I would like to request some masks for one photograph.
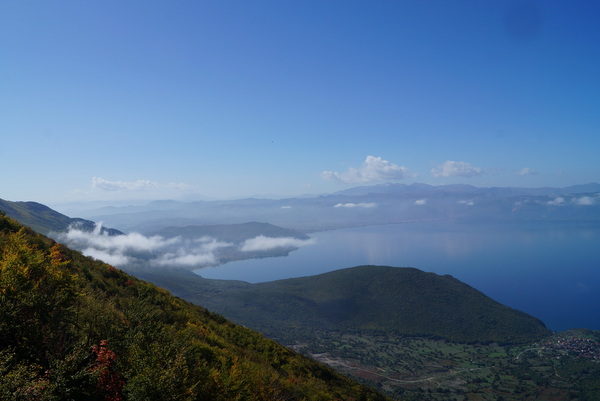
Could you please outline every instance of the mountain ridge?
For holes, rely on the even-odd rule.
[[[564,193],[583,193],[600,192],[600,183],[591,182],[593,183],[582,184],[563,187],[478,187],[468,184],[461,184],[433,185],[421,183],[407,184],[396,184],[392,183],[376,185],[361,186],[339,191],[332,193],[335,195],[362,195],[380,193],[399,193],[432,192],[436,191],[460,193],[475,193],[492,192],[506,196],[523,195],[548,195]]]
[[[293,327],[315,330],[383,331],[401,335],[443,338],[456,342],[472,343],[479,342],[519,343],[533,341],[550,333],[540,320],[496,302],[475,289],[450,276],[424,272],[418,269],[383,266],[358,266],[316,275],[254,284],[239,282],[234,282],[229,287],[226,280],[210,281],[194,280],[191,276],[186,284],[178,290],[167,283],[162,284],[182,297],[215,311],[241,324],[258,329],[262,332],[285,343],[291,339],[285,337]]]
[[[80,218],[72,218],[56,211],[47,206],[40,203],[31,201],[21,202],[14,202],[0,199],[0,211],[2,211],[8,216],[17,220],[22,224],[31,228],[43,234],[47,235],[53,232],[63,232],[68,230],[70,226],[75,226],[85,231],[92,231],[96,228],[96,223],[92,221]],[[108,235],[119,235],[124,234],[120,231],[115,229],[102,227],[101,232]]]
[[[435,186],[426,184],[390,184],[360,187],[312,197],[273,199],[247,199],[220,201],[149,203],[144,206],[134,206],[113,210],[103,215],[102,210],[85,212],[85,217],[125,231],[152,232],[167,225],[196,225],[237,224],[249,221],[260,221],[300,231],[304,233],[365,225],[422,221],[460,221],[471,222],[494,221],[562,221],[567,220],[590,221],[600,221],[600,184],[592,183],[561,188],[477,187],[461,184]]]

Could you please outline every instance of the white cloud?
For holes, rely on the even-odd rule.
[[[182,266],[191,267],[206,266],[216,264],[217,260],[213,252],[202,247],[198,248],[200,249],[192,250],[184,248],[180,248],[173,252],[164,253],[154,260],[152,263],[160,266]]]
[[[119,253],[112,252],[107,250],[102,250],[91,247],[83,250],[82,253],[85,255],[112,265],[117,266],[123,266],[129,264],[131,260],[129,257],[123,254]]]
[[[297,248],[315,243],[313,239],[304,240],[291,237],[266,237],[261,235],[245,241],[238,245],[232,243],[220,241],[211,237],[204,237],[193,239],[185,239],[181,237],[167,238],[156,236],[149,237],[138,233],[131,233],[123,235],[111,236],[102,230],[102,225],[98,224],[93,232],[81,230],[73,225],[66,233],[57,234],[57,240],[73,248],[82,250],[83,254],[105,262],[118,267],[123,267],[136,265],[162,267],[182,267],[196,269],[219,264],[219,251],[225,248],[235,247],[244,252],[257,251],[266,251],[277,248]]]
[[[86,255],[116,266],[121,267],[134,263],[141,263],[153,266],[165,266],[202,267],[214,264],[218,261],[214,253],[220,248],[232,246],[232,244],[218,241],[213,238],[206,237],[190,240],[177,237],[167,239],[160,236],[153,236],[149,237],[138,233],[132,233],[121,235],[111,236],[102,231],[102,227],[99,223],[92,232],[84,231],[73,225],[67,232],[58,235],[58,240],[76,249],[80,249]]]
[[[347,183],[364,183],[382,181],[397,181],[405,178],[415,176],[406,167],[395,164],[381,158],[369,155],[359,168],[350,167],[346,172],[322,171],[321,178],[328,180],[336,180]]]
[[[277,248],[298,248],[304,246],[309,245],[314,243],[314,239],[310,239],[304,240],[292,237],[268,237],[261,235],[247,240],[241,246],[240,250],[244,252],[259,251],[265,251]]]
[[[415,205],[425,205],[427,201],[426,199],[420,199],[415,201]]]
[[[475,205],[475,202],[471,200],[462,200],[457,203],[461,204],[466,205],[468,206],[472,206]]]
[[[159,184],[155,182],[148,180],[138,180],[133,182],[117,181],[110,181],[100,177],[93,177],[92,182],[92,189],[96,189],[104,191],[120,191],[124,190],[133,191],[141,191],[150,189],[154,189],[158,188]]]
[[[191,244],[201,244],[201,249],[212,252],[224,247],[232,246],[233,244],[228,242],[220,241],[212,237],[204,236],[205,237],[198,238],[191,241]]]
[[[519,170],[515,171],[515,174],[522,176],[531,175],[537,175],[538,173],[538,172],[530,168],[526,167]]]
[[[585,205],[585,206],[589,205],[593,205],[597,202],[596,201],[594,198],[587,196],[582,196],[584,197],[577,198],[573,198],[572,201],[574,204],[579,205]]]
[[[453,161],[449,160],[431,170],[433,177],[449,177],[453,176],[466,177],[471,177],[483,174],[483,169],[478,167],[473,166],[469,163],[460,161],[461,162]]]
[[[344,207],[345,208],[353,208],[357,207],[362,208],[372,208],[377,207],[377,203],[339,203],[334,206],[336,208]]]
[[[550,201],[547,202],[548,205],[555,205],[553,206],[561,205],[565,203],[565,199],[562,197],[556,197],[554,200]]]
[[[81,230],[76,227],[72,227],[68,232],[62,235],[61,239],[81,248],[83,243],[89,247],[107,251],[124,252],[129,251],[149,251],[161,248],[173,244],[179,240],[174,238],[167,240],[159,236],[148,237],[138,233],[132,233],[125,235],[112,236],[102,232],[102,224],[97,224],[93,232],[89,232]]]

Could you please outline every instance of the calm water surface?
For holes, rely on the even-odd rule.
[[[540,318],[552,331],[580,327],[600,330],[600,227],[589,224],[494,224],[411,223],[383,225],[329,231],[310,234],[315,243],[295,251],[284,257],[240,261],[197,271],[203,277],[258,282],[312,275],[348,267],[366,264],[412,267],[439,274],[449,274],[481,291],[497,301]]]

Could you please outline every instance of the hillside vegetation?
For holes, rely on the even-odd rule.
[[[401,268],[381,266],[360,266],[313,276],[253,284],[220,280],[208,280],[170,272],[168,277],[154,276],[149,272],[139,274],[167,288],[186,299],[220,313],[237,322],[259,330],[267,335],[287,343],[315,330],[387,332],[396,335],[424,336],[464,343],[523,343],[533,341],[548,335],[549,331],[541,321],[531,316],[496,302],[479,291],[448,275],[442,276],[412,268]]]
[[[70,226],[75,226],[85,231],[93,231],[97,224],[92,221],[79,218],[72,218],[58,212],[42,204],[35,202],[13,202],[0,199],[0,212],[4,213],[8,216],[18,221],[25,226],[29,227],[40,233],[47,235],[53,232],[67,231]],[[124,234],[118,230],[102,228],[102,232],[111,235]]]
[[[128,275],[107,264],[87,258],[42,236],[0,214],[0,400],[270,400],[385,400],[383,396],[340,375],[331,369],[293,352],[251,330],[232,324],[220,316],[172,296],[166,291]]]

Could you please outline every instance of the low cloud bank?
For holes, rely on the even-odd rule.
[[[552,200],[547,202],[548,205],[552,205],[555,206],[560,205],[565,203],[565,199],[562,197],[556,197],[556,198]]]
[[[377,206],[377,204],[375,203],[339,203],[333,206],[336,208],[341,208],[339,207],[348,208],[357,208],[355,207],[362,208],[373,208]]]
[[[572,200],[574,204],[578,205],[582,205],[586,206],[591,205],[595,205],[597,200],[589,196],[582,196],[584,197],[576,198],[575,198]]]
[[[309,239],[305,240],[292,237],[268,237],[261,235],[258,236],[250,239],[243,242],[240,248],[241,251],[245,252],[262,251],[266,251],[278,248],[299,248],[303,246],[314,244],[314,239]]]
[[[176,238],[168,239],[158,236],[148,237],[138,233],[132,233],[124,235],[115,236],[111,236],[103,230],[102,224],[97,224],[94,230],[90,232],[82,230],[76,226],[71,226],[68,232],[60,235],[61,240],[80,249],[86,247],[113,252],[121,253],[134,252],[147,252],[166,247],[174,244],[179,240]]]
[[[593,197],[589,196],[582,196],[580,197],[572,197],[569,202],[563,197],[557,197],[552,200],[547,202],[548,205],[555,206],[559,206],[566,205],[570,203],[574,205],[581,206],[590,206],[598,204],[598,198]]]
[[[221,241],[212,237],[204,237],[193,239],[185,239],[181,237],[167,238],[160,236],[146,236],[139,233],[111,236],[103,229],[101,224],[97,224],[93,231],[85,231],[76,226],[71,226],[68,232],[55,235],[57,240],[72,248],[80,250],[83,254],[105,262],[118,267],[131,266],[135,265],[157,267],[171,267],[198,268],[216,265],[220,263],[219,252],[244,252],[267,251],[278,248],[293,249],[314,243],[313,239],[304,240],[291,237],[267,237],[261,235],[238,244]]]
[[[160,266],[178,266],[189,267],[214,265],[219,263],[215,253],[218,249],[232,246],[232,244],[227,242],[222,242],[210,237],[204,237],[193,240],[181,240],[181,237],[175,237],[179,240],[180,246],[174,250],[162,254],[151,262]]]
[[[464,205],[471,206],[475,205],[475,202],[471,200],[462,200],[457,203]]]
[[[102,230],[102,225],[98,223],[92,232],[82,230],[76,226],[72,226],[67,232],[58,235],[58,240],[73,248],[81,250],[83,254],[116,266],[124,266],[139,263],[155,266],[190,267],[214,265],[218,262],[214,252],[221,248],[232,246],[233,244],[219,241],[213,238],[205,237],[191,240],[178,237],[168,239],[160,236],[146,236],[139,233],[134,233],[112,236]]]

